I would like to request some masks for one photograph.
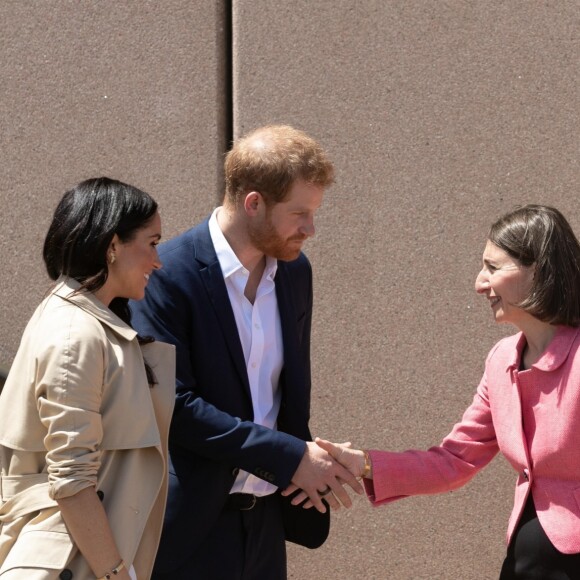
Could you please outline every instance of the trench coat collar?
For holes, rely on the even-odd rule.
[[[564,364],[570,352],[572,346],[580,331],[580,328],[565,326],[558,326],[553,338],[540,358],[531,367],[546,372],[554,371]],[[508,367],[518,368],[526,343],[526,339],[524,334],[520,332],[512,337],[515,341],[515,346],[508,361]]]
[[[129,341],[133,340],[137,336],[137,332],[123,321],[100,301],[96,297],[93,293],[85,291],[75,293],[80,287],[80,283],[75,279],[69,277],[61,276],[57,281],[52,294],[74,304],[97,319],[123,338]]]

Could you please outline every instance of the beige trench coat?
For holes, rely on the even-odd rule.
[[[135,332],[90,294],[70,295],[79,285],[73,280],[61,280],[36,311],[27,326],[0,399],[0,579],[52,580],[59,578],[64,569],[71,571],[63,576],[75,580],[95,579],[93,574],[68,533],[55,500],[73,495],[86,487],[94,486],[100,494],[119,550],[126,563],[135,567],[138,580],[149,580],[160,536],[166,497],[166,443],[174,399],[175,354],[173,346],[157,342],[139,347]],[[158,384],[150,389],[144,372],[143,355],[152,368]]]

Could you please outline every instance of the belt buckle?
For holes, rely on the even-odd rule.
[[[257,501],[257,497],[253,494],[252,495],[251,505],[248,506],[250,507],[242,507],[241,506],[240,511],[248,511],[252,510],[255,506]]]

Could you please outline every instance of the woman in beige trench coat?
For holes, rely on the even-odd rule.
[[[171,345],[143,340],[131,327],[128,299],[141,299],[150,273],[161,266],[156,248],[162,233],[156,201],[138,189],[104,177],[83,182],[65,194],[57,208],[44,245],[44,259],[49,275],[57,284],[34,313],[27,326],[0,399],[0,580],[82,580],[105,578],[146,580],[150,577],[161,529],[166,497],[166,443],[174,396],[174,349]]]

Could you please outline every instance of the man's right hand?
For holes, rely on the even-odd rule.
[[[301,490],[292,501],[293,505],[298,505],[304,501],[308,500],[304,507],[314,507],[321,513],[326,513],[326,507],[322,500],[326,501],[332,509],[339,509],[341,504],[348,508],[352,506],[352,502],[344,486],[348,484],[355,493],[360,495],[364,493],[362,486],[353,474],[338,462],[325,450],[314,442],[307,442],[306,450],[291,481],[291,485],[281,493],[286,496],[291,494],[299,489]]]

